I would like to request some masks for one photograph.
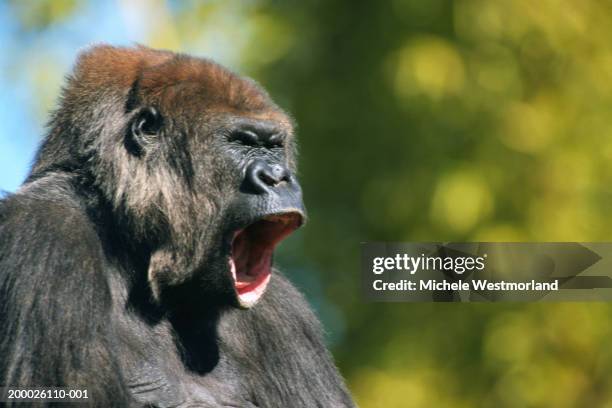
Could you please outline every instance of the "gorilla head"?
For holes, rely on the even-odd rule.
[[[305,217],[300,188],[295,176],[295,143],[291,121],[253,81],[242,78],[210,61],[141,47],[133,49],[98,46],[82,55],[64,93],[62,107],[53,120],[51,134],[40,153],[32,176],[57,168],[79,169],[90,188],[107,206],[112,228],[122,246],[148,263],[148,282],[156,302],[179,305],[201,302],[248,307],[253,306],[263,294],[270,279],[272,254],[276,245],[303,223]]]

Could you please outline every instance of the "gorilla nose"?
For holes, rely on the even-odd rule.
[[[282,166],[277,164],[269,164],[262,160],[255,160],[247,167],[245,178],[245,184],[257,193],[260,194],[269,193],[284,182],[288,184],[292,184],[292,178],[289,170]]]

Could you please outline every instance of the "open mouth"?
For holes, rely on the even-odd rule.
[[[261,298],[270,280],[273,251],[277,244],[299,227],[303,221],[302,215],[296,212],[264,216],[259,220],[236,232],[233,238],[229,260],[229,266],[240,305],[244,307],[251,307]]]

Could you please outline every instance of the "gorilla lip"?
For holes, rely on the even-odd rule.
[[[272,256],[276,245],[300,226],[303,221],[302,215],[296,212],[268,215],[235,232],[232,242],[229,266],[240,305],[244,307],[251,307],[261,298],[269,282],[271,275]]]

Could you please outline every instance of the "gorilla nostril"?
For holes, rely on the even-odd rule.
[[[278,186],[282,182],[290,182],[291,179],[288,170],[279,165],[270,165],[261,160],[256,160],[249,165],[246,171],[245,180],[246,184],[256,191],[258,193],[264,193],[269,192],[271,188]]]
[[[276,179],[269,173],[265,171],[260,171],[258,174],[259,179],[265,183],[267,185],[272,187],[276,185],[277,183]]]
[[[289,181],[288,171],[283,167],[279,165],[273,165],[268,167],[269,172],[263,172],[262,175],[267,181],[268,185],[274,186],[284,181]]]

